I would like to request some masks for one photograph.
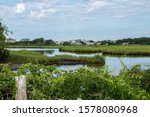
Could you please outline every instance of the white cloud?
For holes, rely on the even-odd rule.
[[[25,4],[23,3],[18,3],[15,8],[16,13],[23,13],[25,10]]]
[[[5,14],[8,9],[8,7],[4,6],[0,6],[0,17],[1,17]]]
[[[12,18],[10,17],[14,16],[15,12],[15,8],[13,7],[4,6],[0,5],[0,18],[9,18],[7,17]]]
[[[139,7],[142,8],[146,8],[150,7],[150,1],[148,0],[114,0],[114,4],[115,2],[117,6],[117,4],[120,5],[128,6],[128,8],[135,8]]]
[[[89,3],[87,11],[90,12],[94,11],[95,10],[96,10],[107,7],[108,5],[109,7],[109,3],[103,0],[93,0]]]
[[[99,15],[106,15],[115,18],[121,18],[123,15],[124,17],[135,14],[140,14],[140,12],[150,12],[150,0],[88,0],[83,2],[83,0],[79,0],[72,2],[69,1],[71,0],[24,0],[24,2],[18,3],[17,4],[13,6],[9,6],[5,5],[5,6],[0,5],[0,16],[5,16],[9,17],[13,16],[16,17],[21,16],[33,18],[49,18],[51,14],[57,13],[57,14],[53,16],[57,19],[60,17],[63,17],[64,19],[75,18],[81,19],[83,22],[85,17],[89,17],[89,18],[94,16],[96,17]],[[93,11],[97,11],[96,13]]]
[[[113,3],[112,9],[109,11],[113,12],[111,13],[114,14],[114,18],[116,18],[116,16],[124,16],[122,17],[132,16],[136,14],[140,14],[146,12],[144,13],[149,12],[150,12],[150,0],[114,0]]]
[[[47,16],[56,12],[56,10],[52,8],[48,8],[50,9],[46,9],[38,11],[31,11],[29,16],[32,18],[42,18]]]

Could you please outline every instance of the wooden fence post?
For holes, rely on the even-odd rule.
[[[16,77],[16,100],[27,100],[26,87],[26,77],[24,75]]]

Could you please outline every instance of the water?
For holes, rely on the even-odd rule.
[[[150,66],[150,57],[118,57],[106,56],[105,59],[106,64],[112,72],[113,74],[117,75],[119,72],[123,67],[122,62],[121,64],[121,60],[128,68],[130,68],[135,65],[138,64],[142,65],[142,67],[149,64]]]
[[[106,61],[105,65],[109,67],[109,68],[115,76],[116,75],[117,75],[122,67],[121,61],[129,68],[137,64],[140,64],[144,66],[144,65],[148,65],[149,64],[150,66],[150,57],[127,57],[111,56],[105,56],[105,63]],[[60,52],[59,49],[48,49],[32,48],[9,48],[9,50],[16,51],[25,50],[30,51],[34,51],[39,52],[47,56],[51,57],[57,55],[64,55],[81,56],[89,56],[102,55],[102,53],[82,54],[66,52]],[[87,67],[87,65],[84,65],[80,64],[78,65],[62,65],[58,66],[58,69],[65,70],[65,69],[74,70],[80,67]]]
[[[81,67],[87,67],[87,65],[84,65],[81,64],[77,65],[60,65],[59,64],[58,69],[63,70],[74,70]]]
[[[36,48],[7,48],[8,50],[15,51],[19,51],[23,50],[30,51],[39,52],[45,55],[50,57],[58,55],[65,55],[78,56],[76,57],[83,56],[89,56],[102,55],[101,53],[96,53],[92,54],[94,53],[88,54],[75,53],[67,52],[60,52],[59,49],[50,49]]]

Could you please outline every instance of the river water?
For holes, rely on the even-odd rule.
[[[138,56],[134,57],[130,57],[126,56],[127,57],[117,56],[104,56],[105,58],[105,65],[111,70],[114,75],[117,75],[122,67],[121,61],[129,68],[137,64],[141,64],[142,66],[146,65],[150,65],[150,57],[140,57],[142,56],[136,57]],[[14,51],[18,51],[22,50],[31,51],[39,52],[47,56],[51,57],[57,55],[70,55],[79,57],[80,56],[89,56],[102,55],[102,53],[82,54],[67,52],[60,52],[59,49],[49,49],[33,48],[8,48],[8,50]],[[67,70],[72,70],[76,69],[80,67],[87,67],[87,65],[84,65],[81,64],[77,65],[61,65],[57,67],[62,70],[62,69],[64,70],[69,69]]]

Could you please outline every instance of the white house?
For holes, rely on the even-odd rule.
[[[129,45],[129,42],[125,42],[123,43],[121,44],[123,45]]]
[[[59,41],[55,41],[56,45],[60,45],[60,42]]]
[[[102,45],[102,43],[100,42],[96,42],[96,45]]]
[[[87,45],[94,45],[95,43],[95,42],[91,40],[87,40],[87,42],[85,39],[84,43]]]

